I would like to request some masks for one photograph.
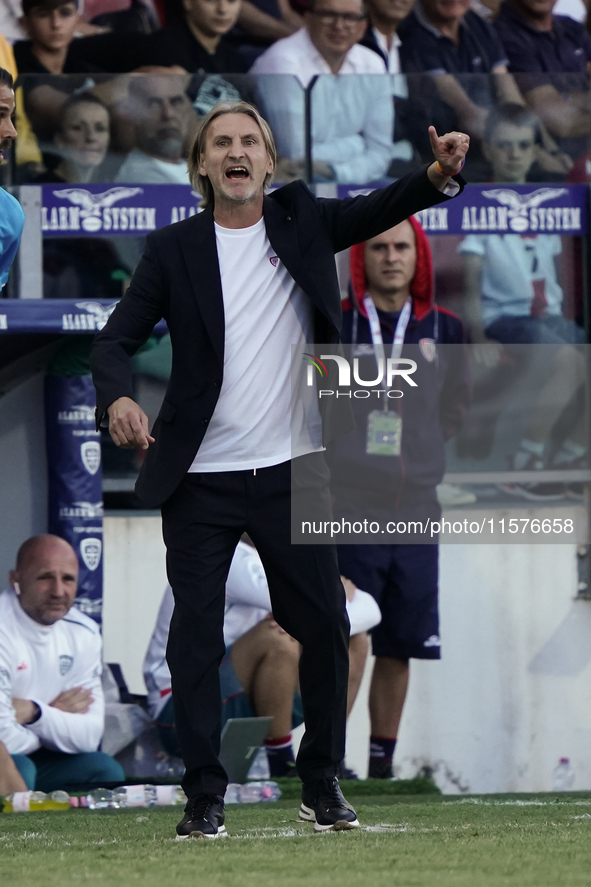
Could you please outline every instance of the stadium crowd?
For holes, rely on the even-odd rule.
[[[486,181],[493,173],[483,146],[487,116],[494,107],[512,102],[529,108],[539,117],[528,181],[587,181],[591,116],[588,82],[591,48],[582,0],[506,0],[502,3],[458,0],[291,0],[139,0],[89,0],[79,8],[74,0],[10,0],[0,6],[0,64],[19,78],[18,110],[21,122],[14,181],[127,182],[188,182],[185,160],[198,121],[218,102],[245,99],[259,106],[271,124],[280,154],[275,181],[287,182],[311,172],[313,181],[362,184],[397,177],[429,159],[427,128],[432,122],[440,131],[465,130],[473,140],[466,170],[467,181]],[[311,90],[312,170],[306,169],[306,89]]]

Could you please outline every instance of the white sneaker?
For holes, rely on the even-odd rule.
[[[464,490],[459,486],[447,483],[441,483],[436,488],[437,497],[439,504],[443,507],[452,507],[462,505],[472,504],[476,502],[477,498],[475,494],[469,491]]]

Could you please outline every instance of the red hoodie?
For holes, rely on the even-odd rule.
[[[434,308],[433,268],[431,252],[427,237],[419,222],[413,217],[408,217],[415,233],[417,260],[415,275],[411,283],[410,290],[413,301],[413,314],[419,322]],[[362,301],[367,291],[367,279],[365,271],[365,243],[353,245],[350,252],[351,289],[359,312],[365,317],[368,317]],[[343,310],[348,310],[351,306],[348,299],[343,305]]]

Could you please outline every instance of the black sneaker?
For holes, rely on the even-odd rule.
[[[299,821],[314,822],[314,831],[318,832],[347,830],[359,827],[359,823],[354,809],[345,799],[340,789],[337,777],[330,779],[325,779],[314,783],[304,784],[302,788],[302,801],[299,811]]]
[[[532,501],[554,501],[566,498],[567,494],[567,488],[565,484],[557,483],[505,483],[499,485],[499,489],[510,495],[517,496]]]
[[[215,839],[228,836],[224,823],[224,802],[222,796],[201,794],[189,800],[185,808],[185,815],[182,821],[176,826],[177,840],[184,840],[188,838],[200,838]]]
[[[386,758],[370,757],[369,761],[368,778],[375,779],[393,779],[393,770],[392,759]]]

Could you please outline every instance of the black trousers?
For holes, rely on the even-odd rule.
[[[304,783],[333,776],[344,755],[345,739],[349,625],[345,607],[345,596],[339,574],[335,547],[328,545],[292,545],[290,540],[291,462],[267,468],[232,472],[189,474],[162,508],[163,533],[167,551],[167,570],[175,601],[167,649],[178,734],[186,771],[182,786],[189,798],[199,793],[224,795],[228,777],[219,761],[221,708],[218,668],[225,651],[223,632],[225,585],[234,551],[242,533],[247,531],[258,550],[266,572],[275,620],[304,647],[300,662],[300,685],[306,729],[297,759],[297,770]],[[316,469],[325,465],[322,453],[305,456]]]

